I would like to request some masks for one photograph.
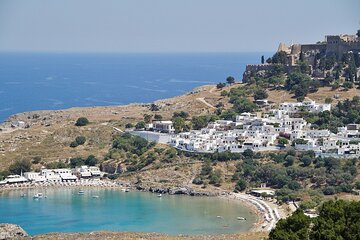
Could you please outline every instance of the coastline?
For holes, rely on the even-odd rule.
[[[149,111],[149,107],[150,103],[144,104],[135,103],[127,105],[96,107],[77,107],[61,110],[52,110],[36,111],[14,114],[6,121],[15,120],[24,121],[30,124],[30,128],[43,133],[51,132],[53,128],[58,126],[62,128],[73,125],[73,121],[80,117],[88,117],[92,123],[89,128],[90,131],[96,125],[113,129],[111,124],[103,124],[104,121],[109,122],[113,120],[130,121],[135,121],[132,119],[141,119],[144,112]],[[156,100],[154,103],[161,106],[160,114],[166,117],[171,115],[173,111],[178,111],[188,109],[192,114],[201,112],[206,113],[210,110],[213,110],[209,106],[198,100],[206,97],[207,101],[217,101],[220,93],[214,90],[214,85],[206,85],[198,87],[187,93],[172,98]],[[267,232],[262,226],[266,217],[266,212],[260,210],[256,204],[246,198],[234,195],[230,192],[224,190],[220,192],[210,191],[205,194],[201,192],[192,192],[196,194],[184,194],[194,196],[214,196],[222,198],[224,197],[230,200],[239,201],[256,214],[257,220],[249,230],[248,232]],[[87,185],[83,184],[78,185],[74,184],[49,185],[45,186],[41,185],[35,185],[20,187],[12,187],[6,188],[0,187],[0,191],[16,189],[26,189],[59,187],[87,187],[92,188],[96,187],[107,188],[112,188],[122,190],[125,188],[137,189],[134,185],[121,185],[115,181],[106,181],[106,184],[101,185],[91,184]],[[1,131],[5,135],[13,131],[20,130],[19,132],[28,131],[21,128],[16,128],[6,128],[11,131]],[[145,188],[138,191],[151,192],[155,192]],[[232,87],[241,85],[241,82],[232,86]],[[185,100],[189,104],[184,104]],[[33,117],[38,114],[37,118]],[[60,155],[64,158],[64,154]],[[118,125],[113,126],[118,127]]]
[[[260,202],[261,200],[256,198],[251,195],[243,193],[236,193],[224,191],[220,194],[219,192],[211,192],[207,194],[195,194],[173,193],[164,193],[171,195],[185,195],[193,197],[214,197],[231,201],[236,201],[240,203],[245,207],[248,207],[256,216],[256,221],[252,225],[252,227],[246,232],[268,232],[273,225],[271,221],[267,225],[266,223],[267,219],[268,219],[266,215],[270,215],[273,209],[265,203],[266,207]],[[67,183],[60,182],[58,183],[45,183],[41,184],[37,183],[29,183],[14,185],[0,186],[0,194],[5,192],[17,190],[38,189],[48,189],[71,188],[93,189],[99,188],[104,189],[115,189],[124,192],[128,190],[142,192],[158,193],[152,190],[152,188],[139,190],[133,185],[129,183],[115,181],[105,180],[92,180],[90,181],[86,181]],[[272,210],[269,211],[263,210],[267,208]],[[266,227],[263,227],[265,223]],[[264,208],[260,207],[263,206]]]

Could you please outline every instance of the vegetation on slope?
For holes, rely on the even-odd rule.
[[[307,239],[311,240],[336,239],[359,239],[360,233],[360,202],[339,200],[337,201],[330,201],[324,202],[320,209],[319,217],[311,218],[305,215],[302,210],[299,209],[286,219],[281,219],[273,230],[269,233],[269,240],[300,240]]]

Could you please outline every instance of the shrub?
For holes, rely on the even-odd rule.
[[[199,185],[203,184],[203,180],[199,177],[197,177],[193,179],[192,183],[198,185]]]
[[[225,87],[227,85],[224,83],[219,83],[216,85],[217,89],[221,89]]]
[[[32,162],[33,164],[37,164],[40,163],[41,159],[41,157],[39,156],[37,156],[33,158]]]
[[[89,124],[89,123],[88,119],[84,117],[79,117],[81,118],[78,118],[75,124],[77,126],[84,126],[88,124]]]
[[[143,121],[141,121],[139,122],[135,125],[136,130],[137,129],[144,129],[145,127],[145,122]]]
[[[83,165],[85,165],[85,163],[84,159],[81,158],[81,157],[77,157],[75,158],[71,158],[70,161],[70,165],[72,168],[79,167]]]
[[[228,92],[226,90],[222,90],[224,91],[221,91],[221,96],[224,96],[222,97],[228,96]]]
[[[154,115],[154,119],[159,121],[162,120],[163,116],[162,118],[162,115],[156,114]]]
[[[333,99],[332,101],[332,98],[328,97],[325,99],[325,103],[328,104],[332,103]]]
[[[83,136],[80,136],[76,137],[75,141],[78,145],[82,145],[86,142],[86,138]]]
[[[288,140],[285,138],[281,137],[278,139],[278,143],[282,146],[286,146],[284,145],[288,144]]]
[[[53,162],[47,163],[46,166],[47,169],[56,169],[67,168],[70,166],[64,162],[60,161],[55,161]]]
[[[119,174],[108,174],[107,176],[110,180],[114,180],[118,178],[119,176]]]
[[[4,180],[9,174],[10,176],[10,173],[9,172],[5,170],[5,171],[0,172],[0,181]]]
[[[79,144],[75,141],[71,142],[69,146],[73,148],[77,147],[78,145]]]
[[[330,186],[329,187],[325,187],[322,191],[323,191],[323,194],[328,195],[332,195],[336,193],[337,192],[335,188]]]
[[[133,128],[133,124],[131,123],[127,123],[125,126],[125,128]]]

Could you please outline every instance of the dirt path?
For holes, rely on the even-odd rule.
[[[201,102],[205,104],[207,106],[213,109],[216,109],[216,107],[210,104],[202,97],[203,98],[196,98],[196,100]]]

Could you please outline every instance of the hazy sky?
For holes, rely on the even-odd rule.
[[[127,52],[211,52],[274,51],[280,41],[299,43],[312,43],[322,39],[325,34],[354,33],[360,28],[360,0],[222,0],[42,0],[0,0],[0,51],[81,51],[102,52],[106,51]]]

